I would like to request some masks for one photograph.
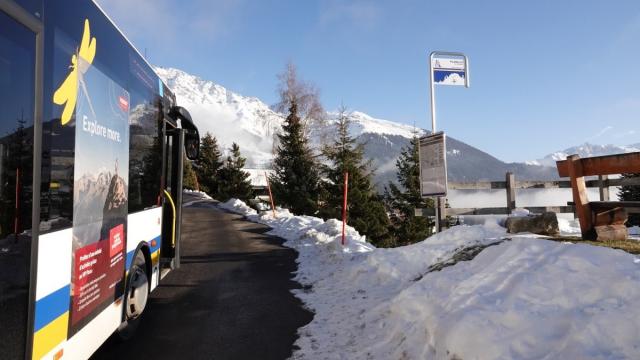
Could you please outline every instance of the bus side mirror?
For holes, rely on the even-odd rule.
[[[200,141],[199,136],[197,132],[195,134],[190,132],[185,132],[185,138],[184,142],[185,150],[186,157],[190,160],[195,160],[199,157],[199,153]]]
[[[190,160],[195,160],[198,158],[199,154],[200,141],[199,132],[192,120],[191,116],[185,108],[178,106],[173,106],[169,112],[169,116],[176,120],[180,120],[185,136],[184,144],[186,157]]]

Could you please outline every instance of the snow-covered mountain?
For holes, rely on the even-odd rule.
[[[217,84],[202,79],[177,69],[167,68],[155,68],[158,74],[174,92],[180,105],[186,107],[190,112],[202,135],[208,131],[216,136],[222,147],[229,148],[233,142],[238,143],[244,156],[248,158],[247,167],[267,167],[273,156],[273,139],[280,130],[286,116],[272,110],[268,105],[256,98],[239,95]],[[402,148],[407,145],[414,133],[425,134],[425,130],[387,120],[378,119],[359,111],[350,112],[352,122],[350,133],[359,141],[365,143],[365,156],[373,160],[377,184],[382,185],[395,179],[395,163]],[[505,163],[488,154],[449,136],[447,146],[448,174],[452,181],[502,180],[506,171],[512,171],[521,179],[547,179],[556,178],[555,168],[551,168],[515,163]],[[322,143],[324,137],[332,132],[332,126],[337,120],[338,113],[328,113],[327,120],[321,130],[312,131],[312,142],[316,145]]]
[[[254,97],[247,97],[234,93],[219,85],[202,79],[177,69],[167,68],[155,68],[158,74],[175,94],[179,103],[188,109],[203,136],[207,132],[212,133],[224,148],[229,148],[233,142],[238,143],[244,156],[248,158],[248,166],[268,164],[272,157],[272,146],[274,137],[281,127],[284,117],[270,109],[268,105]]]
[[[563,160],[570,155],[577,154],[581,157],[588,157],[609,155],[633,152],[640,152],[640,143],[624,146],[619,146],[610,144],[604,145],[585,143],[584,144],[568,148],[564,150],[555,152],[547,155],[543,158],[531,161],[527,161],[527,164],[534,165],[551,166],[555,166],[555,162],[558,160]]]

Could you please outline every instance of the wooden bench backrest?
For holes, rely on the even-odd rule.
[[[585,158],[581,158],[580,160],[582,164],[582,176],[609,175],[627,173],[640,173],[640,152],[631,153]],[[560,177],[569,177],[569,170],[567,164],[567,160],[556,161],[558,172]]]

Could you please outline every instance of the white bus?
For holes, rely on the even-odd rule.
[[[0,0],[0,359],[70,359],[87,358],[115,331],[126,337],[135,326],[147,302],[148,295],[169,270],[179,267],[182,172],[183,158],[195,159],[198,155],[199,134],[186,110],[176,105],[174,96],[146,61],[97,5],[89,0]]]

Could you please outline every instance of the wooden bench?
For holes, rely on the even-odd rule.
[[[581,159],[578,155],[568,156],[566,160],[556,162],[559,176],[570,178],[576,214],[579,220],[583,239],[604,241],[619,240],[625,240],[628,236],[628,231],[625,225],[628,217],[628,211],[637,212],[640,208],[640,201],[588,201],[584,176],[609,175],[627,173],[640,173],[640,152],[594,157]]]

